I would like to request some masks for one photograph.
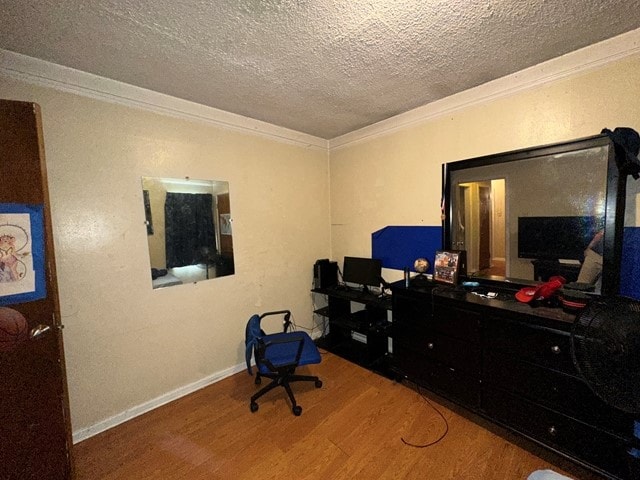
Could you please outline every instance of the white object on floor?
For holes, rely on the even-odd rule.
[[[551,470],[536,470],[530,474],[527,478],[527,480],[573,480],[568,477],[557,473]]]

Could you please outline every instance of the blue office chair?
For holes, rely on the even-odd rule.
[[[277,386],[284,387],[292,404],[292,412],[298,417],[302,412],[302,408],[296,402],[290,383],[300,381],[314,381],[316,388],[322,387],[322,382],[317,376],[295,375],[295,369],[299,366],[320,363],[321,359],[319,351],[310,337],[307,333],[295,331],[289,332],[291,311],[286,310],[281,311],[269,312],[259,315],[253,315],[247,323],[245,340],[246,350],[246,360],[248,373],[252,375],[251,359],[252,353],[255,358],[257,370],[255,384],[260,385],[262,376],[273,380],[251,397],[250,410],[255,413],[259,408],[256,400]],[[261,329],[261,319],[272,315],[284,315],[283,326],[283,333],[267,334]]]

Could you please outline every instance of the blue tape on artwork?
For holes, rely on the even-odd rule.
[[[381,259],[383,268],[398,269],[402,270],[407,267],[413,270],[414,261],[418,258],[426,258],[430,264],[428,272],[432,274],[435,252],[442,249],[442,228],[438,226],[388,226],[382,229],[372,233],[372,258]]]
[[[35,205],[0,203],[0,305],[10,305],[38,300],[46,297],[45,245],[43,215],[43,205]]]

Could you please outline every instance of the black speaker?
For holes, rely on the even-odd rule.
[[[338,269],[337,262],[333,262],[326,259],[317,260],[314,266],[313,272],[314,278],[314,288],[327,288],[335,286],[338,284],[338,274],[337,276]]]

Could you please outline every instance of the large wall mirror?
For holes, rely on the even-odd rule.
[[[229,196],[229,182],[223,181],[143,177],[142,185],[153,289],[196,282],[234,274],[234,263],[231,215]]]
[[[622,220],[616,221],[617,211],[618,172],[615,161],[615,149],[607,136],[602,135],[570,142],[450,163],[444,168],[446,207],[444,229],[444,244],[447,248],[467,251],[467,276],[507,281],[546,281],[551,275],[563,275],[567,280],[591,284],[595,293],[618,293]]]

